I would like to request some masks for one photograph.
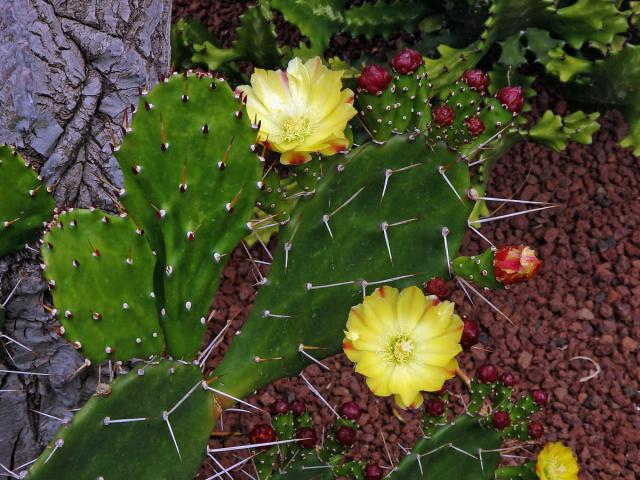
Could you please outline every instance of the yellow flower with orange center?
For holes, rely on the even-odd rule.
[[[356,364],[355,370],[366,377],[367,384],[374,394],[380,396],[394,395],[396,403],[403,408],[418,408],[423,402],[422,391],[437,391],[441,389],[445,381],[455,376],[458,364],[454,357],[462,351],[460,343],[464,323],[454,312],[454,304],[447,301],[441,302],[434,297],[426,297],[418,287],[409,287],[400,292],[396,289],[386,286],[377,289],[373,294],[365,297],[363,303],[352,307],[347,322],[343,347],[348,358]]]
[[[579,466],[574,452],[569,448],[558,442],[552,442],[546,444],[538,456],[535,471],[540,480],[578,480]]]
[[[326,156],[333,155],[346,149],[350,143],[344,134],[348,121],[357,113],[353,106],[354,94],[350,89],[342,89],[342,71],[333,71],[323,65],[319,56],[304,62],[297,57],[290,61],[286,70],[268,71],[257,68],[251,78],[251,85],[240,86],[237,90],[246,102],[247,112],[251,120],[260,124],[258,140],[269,148],[281,154],[281,162],[285,164],[301,164],[310,161],[312,153],[317,152]]]

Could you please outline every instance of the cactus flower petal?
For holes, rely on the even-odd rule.
[[[574,452],[569,448],[558,442],[552,442],[546,444],[538,456],[535,471],[540,480],[578,480],[579,466]]]
[[[257,68],[251,78],[251,84],[238,87],[237,92],[246,102],[247,113],[252,121],[260,125],[257,141],[267,144],[269,148],[281,154],[281,163],[294,165],[306,163],[311,160],[311,154],[316,152],[329,156],[347,149],[349,142],[344,133],[348,122],[357,113],[353,106],[354,94],[350,89],[342,89],[342,71],[333,71],[324,66],[320,58],[316,57],[304,62],[296,57],[289,62],[287,70],[268,71]]]
[[[367,377],[367,384],[374,394],[380,396],[394,395],[396,403],[402,408],[416,408],[422,404],[422,391],[439,391],[446,381],[455,375],[457,364],[455,357],[462,350],[460,343],[464,323],[454,312],[454,304],[448,301],[440,302],[434,297],[426,296],[418,287],[410,287],[400,292],[396,289],[386,286],[378,289],[361,303],[351,309],[347,323],[343,345],[346,356],[356,364],[355,371]]]

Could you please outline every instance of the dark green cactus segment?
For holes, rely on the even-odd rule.
[[[540,26],[542,29],[555,10],[552,0],[493,0],[490,9],[490,15],[485,24],[486,29],[481,38],[486,46],[489,47],[494,43],[519,32],[528,26]]]
[[[395,117],[395,110],[394,106],[396,102],[395,92],[391,85],[380,94],[376,95],[365,92],[359,92],[356,97],[360,116],[365,126],[372,137],[378,141],[383,142],[392,137],[393,121]]]
[[[461,77],[465,70],[474,68],[483,55],[480,42],[477,42],[467,47],[459,49],[450,47],[446,45],[438,45],[437,50],[439,57],[434,59],[425,57],[425,68],[428,73],[428,79],[433,96],[447,94],[454,83]]]
[[[327,468],[327,464],[321,461],[311,454],[305,460],[292,463],[290,467],[284,472],[276,472],[271,478],[271,480],[334,480],[335,477],[331,468]]]
[[[498,468],[495,473],[495,478],[502,480],[538,480],[539,478],[535,471],[535,462],[531,462],[527,464],[515,466],[503,466]]]
[[[379,0],[374,3],[368,3],[348,9],[345,13],[345,22],[344,29],[355,36],[362,35],[370,39],[378,34],[386,38],[393,33],[404,30],[410,33],[415,31],[420,22],[433,8],[426,2],[397,0],[389,2],[383,0]]]
[[[599,116],[598,112],[586,114],[580,110],[564,117],[558,115],[554,115],[552,111],[547,110],[537,123],[529,129],[528,134],[531,139],[557,151],[565,150],[568,141],[573,141],[584,144],[592,144],[592,135],[599,130],[600,126],[597,120]]]
[[[93,396],[76,415],[70,425],[62,427],[31,469],[29,478],[34,480],[123,479],[150,480],[191,479],[200,466],[205,453],[205,448],[213,426],[213,400],[211,394],[202,388],[200,371],[197,367],[176,362],[163,361],[159,364],[151,366],[140,365],[124,376],[116,379],[108,396]]]
[[[82,354],[94,362],[113,359],[147,358],[152,355],[161,355],[164,348],[164,336],[159,323],[153,281],[155,259],[144,236],[130,219],[106,214],[100,211],[76,210],[56,216],[44,238],[42,253],[46,268],[44,273],[52,293],[58,317],[63,325],[66,338],[81,350]]]
[[[412,480],[416,479],[435,480],[494,480],[494,472],[498,465],[500,456],[495,450],[500,448],[501,438],[497,432],[487,429],[481,425],[478,419],[462,415],[452,423],[439,429],[432,437],[419,440],[413,449],[411,454],[407,455],[387,478],[391,480]]]
[[[51,196],[37,177],[37,173],[9,146],[0,146],[0,257],[16,250],[23,249],[25,244],[35,240],[44,226],[44,222],[51,217],[55,204]]]
[[[571,5],[558,9],[553,18],[551,29],[567,41],[575,49],[581,48],[585,42],[591,41],[606,44],[613,43],[614,37],[618,34],[626,32],[629,27],[625,14],[616,8],[616,3],[608,0],[579,0]]]
[[[199,348],[203,332],[203,319],[219,281],[220,273],[228,254],[247,233],[247,222],[251,217],[258,193],[261,165],[252,149],[257,135],[225,81],[205,76],[186,75],[174,77],[159,85],[142,100],[117,157],[124,174],[126,192],[122,200],[133,222],[144,230],[152,249],[157,253],[156,290],[164,293],[161,303],[161,321],[170,354],[176,358],[191,358]]]
[[[303,165],[292,167],[292,175],[301,190],[305,192],[310,192],[314,191],[319,181],[323,175],[323,165],[321,159],[316,156],[311,161]]]
[[[495,253],[493,249],[488,249],[478,255],[472,256],[460,256],[453,259],[451,263],[451,267],[454,274],[466,280],[470,281],[483,288],[496,289],[502,289],[505,287],[496,280],[493,263]]]
[[[251,314],[215,374],[220,375],[219,388],[240,397],[280,377],[297,374],[309,360],[299,352],[300,344],[321,348],[307,352],[319,358],[341,351],[344,327],[350,307],[362,301],[363,290],[369,293],[377,286],[388,284],[400,288],[416,284],[436,276],[445,277],[448,271],[443,232],[445,226],[448,230],[447,241],[450,255],[455,255],[467,227],[467,219],[473,205],[465,196],[470,180],[466,162],[457,162],[457,155],[440,145],[432,152],[419,141],[411,142],[406,136],[396,136],[384,145],[369,144],[353,150],[348,156],[337,155],[323,161],[325,177],[317,185],[315,196],[301,199],[289,224],[281,230],[280,245],[267,282],[261,289]],[[444,179],[441,170],[456,189],[459,199]],[[420,202],[407,202],[408,198],[419,198]]]

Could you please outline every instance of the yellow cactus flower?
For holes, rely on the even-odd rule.
[[[558,442],[552,442],[546,444],[538,456],[535,470],[537,475],[540,480],[578,480],[579,466],[574,452],[569,448]]]
[[[316,152],[329,156],[344,150],[348,147],[349,142],[344,133],[348,122],[357,113],[353,106],[354,94],[350,89],[342,89],[342,71],[333,71],[323,65],[319,56],[304,62],[296,57],[289,62],[287,70],[268,71],[261,69],[256,69],[251,78],[251,84],[238,87],[237,92],[246,102],[247,112],[251,120],[260,123],[258,140],[270,149],[281,153],[281,162],[285,164],[302,164],[311,160],[311,153]]]
[[[461,351],[460,341],[463,329],[463,322],[454,312],[454,304],[447,301],[441,302],[434,296],[426,297],[418,287],[409,287],[400,292],[394,288],[386,286],[377,289],[373,294],[365,297],[363,303],[352,307],[348,318],[343,348],[348,358],[356,364],[355,370],[366,377],[367,384],[374,394],[380,396],[394,395],[396,403],[403,408],[418,408],[423,402],[422,391],[437,391],[441,389],[445,381],[455,376],[458,364],[454,357]]]

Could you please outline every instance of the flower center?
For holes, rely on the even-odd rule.
[[[280,124],[280,136],[283,142],[290,143],[294,142],[299,143],[311,134],[311,123],[309,119],[305,117],[300,116],[296,117],[288,117]]]
[[[385,356],[391,363],[400,364],[405,364],[413,357],[414,349],[414,345],[406,335],[398,335],[393,337],[389,343],[385,352]]]
[[[544,468],[545,475],[549,480],[553,480],[563,475],[565,471],[565,465],[556,458],[552,457],[549,462]]]

